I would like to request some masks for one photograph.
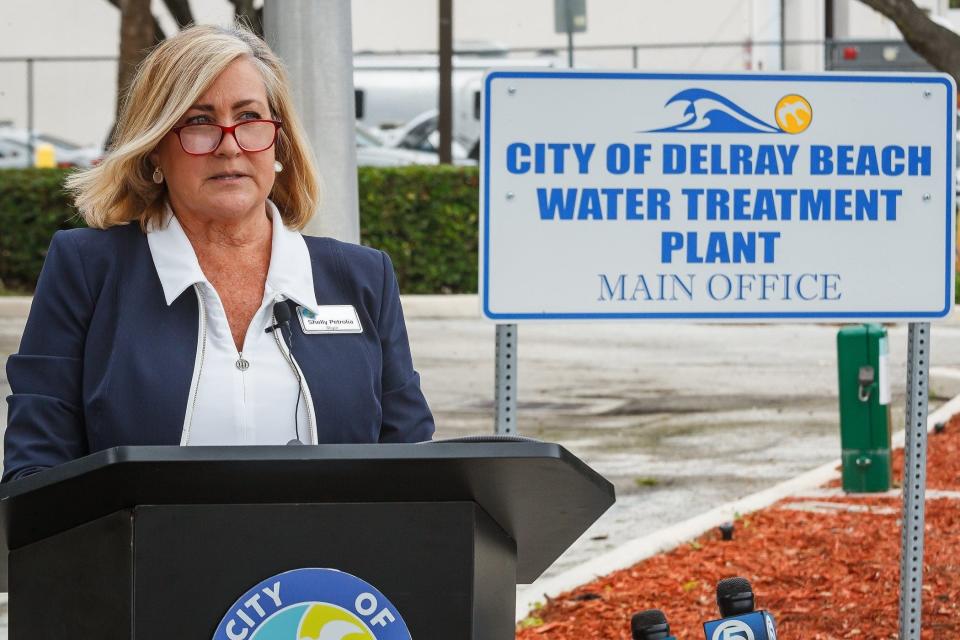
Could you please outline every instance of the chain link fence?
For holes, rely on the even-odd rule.
[[[929,66],[901,41],[798,40],[746,41],[684,42],[643,44],[575,45],[573,55],[575,67],[601,69],[632,69],[648,71],[776,71],[782,69],[803,72],[826,70],[894,71],[929,70]],[[117,57],[104,56],[52,57],[0,57],[0,123],[64,138],[81,145],[102,145],[113,123],[116,106]],[[476,48],[454,52],[460,58],[528,61],[534,58],[548,59],[555,67],[567,67],[568,54],[565,46],[482,49]],[[361,51],[356,56],[372,62],[389,59],[391,68],[405,69],[423,65],[437,54],[435,50],[407,50],[403,51]]]

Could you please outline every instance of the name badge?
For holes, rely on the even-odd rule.
[[[352,305],[326,305],[319,307],[319,313],[315,314],[301,306],[297,306],[297,313],[302,330],[306,334],[358,333],[362,333],[363,330],[356,311]]]

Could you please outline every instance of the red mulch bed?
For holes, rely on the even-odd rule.
[[[630,639],[631,614],[649,608],[662,608],[677,639],[703,638],[702,622],[719,617],[715,601],[715,584],[722,578],[740,574],[752,581],[758,608],[766,608],[776,617],[779,637],[809,640],[852,638],[871,640],[898,638],[898,614],[901,498],[837,497],[815,501],[870,506],[870,512],[809,512],[784,507],[788,504],[812,500],[790,498],[737,521],[734,541],[723,541],[715,530],[692,542],[595,581],[553,599],[518,627],[518,640]],[[960,499],[927,499],[922,638],[927,639],[960,639],[960,521]],[[953,417],[942,434],[929,434],[928,489],[960,491],[960,416]],[[902,451],[897,451],[894,460],[897,479],[902,476]]]

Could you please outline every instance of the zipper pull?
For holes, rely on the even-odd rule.
[[[241,371],[245,371],[249,369],[250,365],[249,361],[243,358],[242,352],[238,352],[238,359],[235,364],[236,368]]]

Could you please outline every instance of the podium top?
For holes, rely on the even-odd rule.
[[[198,447],[119,447],[102,451],[5,485],[0,486],[0,517],[2,521],[2,551],[14,549],[120,510],[145,505],[473,501],[480,505],[516,543],[518,582],[531,583],[614,503],[614,486],[558,444],[522,440],[518,442],[430,442],[418,444]]]

